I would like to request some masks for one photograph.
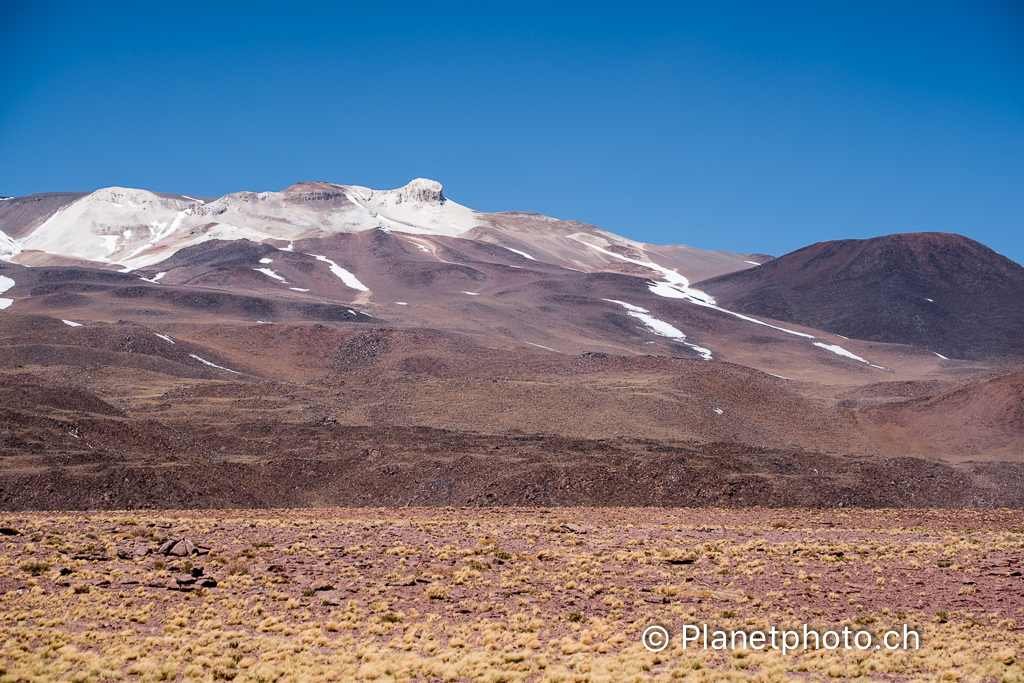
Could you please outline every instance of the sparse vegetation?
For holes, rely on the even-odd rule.
[[[266,512],[215,512],[133,514],[134,526],[100,514],[21,515],[1,523],[26,532],[5,538],[0,577],[10,591],[0,597],[0,679],[52,681],[465,680],[547,681],[565,680],[819,680],[840,679],[1021,681],[1021,636],[1015,629],[1024,608],[1018,567],[1024,544],[1024,513],[1010,512],[921,513],[885,511],[786,511],[792,526],[775,528],[762,511],[573,510],[596,520],[584,534],[546,531],[552,521],[541,512],[433,509]],[[818,632],[844,625],[878,635],[907,626],[920,634],[921,650],[796,652],[683,650],[678,637],[683,624],[703,624],[722,629],[762,630],[807,625]],[[152,528],[148,524],[168,525],[168,537],[201,537],[205,555],[178,558],[76,559],[43,541],[58,527],[68,547],[108,547],[137,538],[116,529]],[[664,624],[676,638],[656,656],[639,645],[643,624]],[[223,564],[210,561],[259,544],[259,565],[237,556]]]
[[[250,571],[250,566],[245,560],[236,558],[236,559],[230,561],[224,566],[224,570],[228,575],[232,575],[248,574]]]
[[[40,575],[50,570],[51,566],[48,562],[34,561],[30,561],[20,564],[19,568],[24,572],[35,575]]]

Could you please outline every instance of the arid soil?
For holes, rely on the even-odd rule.
[[[803,452],[756,449],[728,444],[666,445],[655,442],[585,440],[534,436],[478,436],[421,428],[378,429],[324,425],[241,423],[228,433],[205,433],[204,446],[248,447],[262,452],[266,439],[288,450],[309,449],[308,458],[271,454],[252,460],[211,455],[199,458],[127,461],[98,456],[19,458],[34,465],[8,468],[0,480],[0,506],[7,510],[203,508],[215,504],[239,508],[305,507],[326,505],[503,506],[536,505],[701,505],[742,507],[762,505],[905,507],[914,505],[1024,508],[1024,463],[949,463],[911,458],[845,457]],[[167,443],[187,447],[179,433],[168,435]],[[330,454],[316,453],[316,448],[330,448]]]
[[[1022,681],[1024,512],[997,511],[630,508],[417,508],[4,514],[0,521],[0,678],[4,681],[341,681],[695,681],[918,680]],[[834,649],[708,648],[682,637],[707,624],[710,632],[782,630],[866,634]],[[640,639],[649,626],[665,627],[672,641],[658,654],[645,649]],[[890,630],[900,638],[882,641]]]
[[[509,344],[486,336],[355,322],[328,324],[177,324],[156,332],[138,323],[95,323],[73,328],[54,318],[6,313],[0,322],[0,508],[9,510],[294,507],[390,505],[589,505],[1024,508],[1024,424],[1017,415],[1024,387],[1018,367],[967,368],[961,373],[915,380],[834,384],[787,379],[741,365],[652,355],[566,354]]]

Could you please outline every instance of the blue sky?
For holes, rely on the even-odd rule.
[[[817,241],[925,230],[963,233],[1024,264],[1024,4],[1017,2],[910,2],[502,3],[248,3],[4,3],[0,37],[0,195],[121,186],[213,196],[240,190],[279,190],[299,180],[322,180],[387,189],[421,176],[440,180],[453,200],[483,211],[522,210],[581,220],[638,240],[777,255]]]

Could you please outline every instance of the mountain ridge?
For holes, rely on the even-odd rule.
[[[672,269],[692,267],[699,261],[714,262],[713,268],[704,263],[696,275],[720,274],[752,265],[746,255],[704,251],[678,245],[647,245],[577,221],[559,219],[529,212],[484,213],[467,208],[444,196],[442,184],[421,177],[395,190],[377,190],[355,185],[339,185],[322,181],[296,183],[279,192],[235,192],[213,199],[112,187],[88,193],[52,193],[13,198],[0,203],[0,258],[29,265],[57,264],[59,259],[77,259],[131,271],[157,263],[182,248],[213,239],[240,239],[287,244],[298,239],[374,229],[392,230],[412,235],[466,237],[492,242],[533,258],[529,250],[539,247],[549,261],[580,270],[606,270],[613,261],[598,253],[582,253],[566,240],[573,234],[590,234],[600,246],[629,250]]]

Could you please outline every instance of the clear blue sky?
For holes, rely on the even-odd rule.
[[[780,254],[816,241],[921,230],[958,231],[1024,263],[1024,4],[1018,2],[839,2],[684,2],[643,4],[586,2],[235,3],[3,2],[0,26],[0,195],[122,186],[213,196],[240,190],[279,190],[299,180],[322,180],[387,189],[419,176],[440,180],[449,198],[482,211],[525,210],[581,220],[647,242]]]

